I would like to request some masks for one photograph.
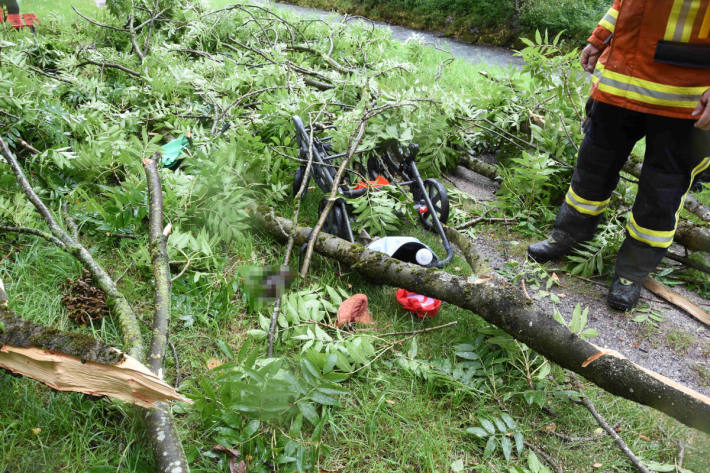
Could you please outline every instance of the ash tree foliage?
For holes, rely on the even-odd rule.
[[[250,323],[239,348],[218,339],[215,343],[225,363],[210,372],[198,371],[179,385],[195,402],[193,407],[179,406],[188,454],[197,471],[212,471],[216,459],[225,470],[229,460],[209,449],[216,443],[239,450],[253,472],[319,470],[332,450],[333,423],[351,381],[379,362],[442,389],[458,389],[488,408],[463,428],[485,458],[497,454],[516,471],[548,471],[522,443],[528,432],[511,417],[509,406],[545,406],[550,399],[570,395],[551,380],[549,363],[500,331],[483,323],[439,357],[419,356],[416,337],[386,338],[374,332],[345,332],[331,328],[338,305],[352,292],[341,285],[306,282],[283,298],[277,333],[277,358],[265,356],[270,310],[247,294],[241,269],[280,260],[272,244],[250,234],[249,205],[266,205],[290,214],[293,175],[299,165],[291,116],[300,115],[304,121],[328,125],[334,149],[345,150],[366,111],[385,106],[388,110],[369,119],[361,148],[370,149],[389,138],[420,145],[418,167],[427,175],[437,175],[453,166],[462,152],[497,153],[503,178],[499,200],[487,210],[490,214],[517,218],[517,231],[538,236],[549,224],[566,190],[579,140],[587,85],[576,62],[577,52],[564,53],[558,39],[538,34],[520,53],[527,65],[494,74],[453,61],[416,40],[395,44],[385,32],[361,24],[298,20],[258,6],[236,5],[212,12],[199,2],[163,0],[108,0],[109,15],[89,21],[77,16],[70,29],[50,20],[38,35],[0,31],[0,133],[20,159],[40,197],[59,215],[64,207],[99,255],[108,260],[117,249],[136,264],[137,277],[150,279],[150,258],[147,251],[147,197],[141,160],[153,155],[166,142],[189,133],[192,141],[178,169],[161,171],[166,219],[174,227],[167,247],[173,270],[188,269],[174,284],[173,305],[183,315],[172,330],[185,332],[197,327],[226,328],[236,314]],[[406,224],[397,211],[408,206],[404,194],[372,193],[352,201],[355,228],[382,235]],[[0,163],[0,225],[43,227],[4,161]],[[621,226],[617,214],[607,219],[607,228],[572,261],[574,273],[604,272]],[[457,207],[452,215],[454,225],[469,217]],[[320,196],[310,195],[304,203],[314,209]],[[624,187],[620,199],[628,203],[633,193]],[[365,164],[356,159],[353,167],[362,171]]]

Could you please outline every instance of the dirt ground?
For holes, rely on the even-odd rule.
[[[588,326],[597,330],[601,336],[590,340],[599,346],[616,350],[640,365],[662,374],[704,394],[710,396],[710,328],[679,309],[644,289],[639,306],[647,308],[630,313],[616,311],[606,306],[607,280],[581,280],[554,269],[564,267],[564,262],[547,264],[549,272],[557,274],[561,284],[549,290],[560,298],[558,304],[539,291],[527,286],[528,293],[538,307],[549,312],[551,316],[556,306],[568,322],[575,306],[589,307],[589,319]],[[526,258],[526,249],[528,242],[520,241],[520,236],[511,234],[504,226],[479,230],[476,235],[476,249],[486,260],[491,269],[497,272],[505,269],[505,262],[516,261],[522,263]],[[498,183],[463,168],[459,167],[446,177],[447,183],[472,196],[476,202],[494,200]],[[672,289],[706,310],[710,310],[710,302],[681,286],[677,286]],[[635,317],[650,313],[661,314],[663,321],[633,321]],[[683,253],[676,248],[675,253]]]

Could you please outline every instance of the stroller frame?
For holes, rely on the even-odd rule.
[[[431,265],[434,267],[443,267],[452,260],[454,253],[453,248],[447,237],[443,227],[449,217],[449,206],[448,195],[444,186],[436,179],[422,179],[415,162],[418,151],[417,144],[410,144],[404,151],[397,140],[389,140],[372,150],[356,150],[353,155],[367,155],[367,177],[374,180],[381,176],[386,178],[391,184],[401,188],[408,186],[414,201],[414,209],[418,212],[421,224],[428,230],[438,233],[447,256]],[[324,193],[329,194],[335,184],[334,179],[336,172],[335,160],[346,157],[348,153],[335,153],[330,144],[330,137],[318,137],[314,134],[312,144],[310,137],[311,130],[305,127],[299,116],[293,116],[292,120],[296,129],[296,138],[299,149],[299,158],[302,164],[295,173],[292,191],[295,197],[302,185],[307,162],[312,154],[312,163],[310,176]],[[342,198],[338,198],[328,215],[323,230],[353,243],[355,240],[350,223],[346,201]],[[358,189],[351,189],[347,178],[338,187],[338,194],[348,198],[360,197],[373,188],[369,185]],[[323,211],[327,200],[322,199],[319,206],[319,212]],[[317,131],[323,131],[334,127],[317,127]]]

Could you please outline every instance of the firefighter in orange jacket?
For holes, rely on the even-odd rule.
[[[557,217],[551,237],[528,248],[529,256],[540,262],[556,259],[572,251],[578,243],[591,239],[618,182],[619,172],[637,141],[646,137],[646,151],[636,199],[626,225],[626,238],[619,251],[613,280],[607,301],[614,308],[627,311],[637,304],[643,280],[660,262],[673,240],[679,217],[686,196],[697,176],[710,167],[708,152],[710,120],[710,0],[616,0],[590,37],[581,59],[584,69],[593,75],[588,125],[570,187]]]

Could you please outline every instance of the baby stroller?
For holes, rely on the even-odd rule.
[[[401,189],[408,188],[413,197],[414,207],[424,228],[437,233],[441,238],[447,256],[443,260],[434,259],[430,266],[435,267],[443,267],[452,260],[454,252],[442,226],[448,220],[450,208],[447,192],[444,186],[436,179],[422,179],[418,171],[415,161],[418,151],[418,145],[412,144],[404,150],[396,140],[390,140],[371,150],[354,152],[358,158],[361,174],[366,174],[371,181],[360,181],[354,187],[349,174],[338,187],[338,194],[346,198],[354,198],[362,196],[370,189],[394,185]],[[295,173],[293,185],[293,195],[297,194],[302,184],[309,156],[312,152],[312,161],[311,176],[321,190],[328,195],[331,191],[338,166],[337,160],[345,158],[348,153],[335,153],[330,143],[330,137],[318,137],[314,135],[312,145],[309,151],[310,135],[311,130],[305,127],[300,117],[294,116],[292,120],[296,129],[296,137],[299,148],[299,158],[302,164]],[[355,242],[348,214],[348,205],[344,198],[338,198],[326,219],[323,230],[351,242]],[[325,197],[319,204],[319,213],[327,206]],[[333,127],[320,127],[316,129],[321,132]]]

